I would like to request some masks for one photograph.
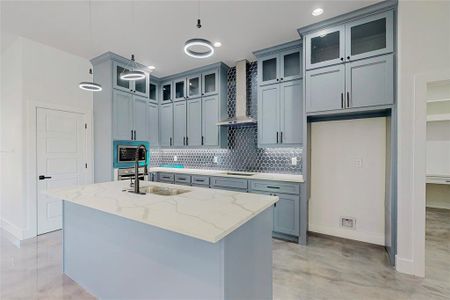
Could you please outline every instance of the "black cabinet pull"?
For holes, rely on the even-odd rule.
[[[183,137],[183,145],[186,145],[186,137]]]
[[[284,78],[280,78],[281,82],[283,79]]]
[[[133,140],[133,130],[131,130],[131,140]]]
[[[201,145],[204,145],[204,136],[201,136]]]
[[[39,176],[39,180],[51,179],[53,177],[49,176],[41,175]]]
[[[345,58],[341,57],[340,60],[343,61],[344,59]]]
[[[278,145],[279,141],[279,134],[277,131],[276,136],[276,142]]]
[[[342,92],[341,95],[341,108],[344,108],[344,96]]]
[[[347,59],[350,60],[350,56],[347,56]]]
[[[186,146],[190,145],[188,143],[188,137],[186,137]]]
[[[347,93],[347,108],[351,107],[350,106],[350,96],[348,91]]]
[[[276,203],[274,203],[274,207],[276,207]]]
[[[279,80],[277,77],[276,81],[278,82]]]
[[[169,140],[169,145],[172,146],[172,137],[170,137]]]
[[[136,130],[134,130],[134,140],[136,140]]]
[[[267,186],[267,188],[274,189],[280,189],[280,187],[278,186]]]
[[[283,142],[283,132],[280,132],[280,144],[284,143]]]

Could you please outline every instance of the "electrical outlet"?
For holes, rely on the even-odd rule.
[[[173,159],[175,160],[173,161],[178,161],[178,159],[176,155],[174,155]]]
[[[217,164],[218,162],[218,157],[216,156],[213,157],[213,162]]]
[[[341,217],[340,220],[340,226],[344,228],[351,229],[356,229],[356,219],[352,217]]]
[[[362,163],[363,165],[362,158],[357,158],[353,160],[353,166],[356,168],[362,168]]]
[[[298,162],[297,159],[297,157],[292,157],[291,160],[291,164],[294,166],[296,166]]]

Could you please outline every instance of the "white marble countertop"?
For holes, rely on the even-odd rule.
[[[144,195],[139,195],[127,192],[122,190],[129,187],[129,181],[115,181],[68,188],[53,189],[46,192],[49,196],[60,199],[122,217],[213,243],[216,243],[248,221],[278,201],[278,197],[258,194],[245,193],[187,186],[141,181],[141,187],[150,186],[156,186],[189,190],[189,192],[174,196],[163,196],[151,193]]]
[[[183,168],[153,167],[148,169],[149,172],[163,172],[184,174],[197,175],[215,176],[220,177],[226,177],[241,178],[253,180],[263,180],[284,181],[289,182],[304,183],[303,175],[288,174],[266,173],[239,172],[234,171],[220,170],[195,169]],[[225,174],[228,172],[238,173],[245,174],[252,174],[252,176],[238,175],[234,175]]]

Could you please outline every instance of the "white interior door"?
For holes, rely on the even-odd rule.
[[[84,183],[86,163],[86,140],[85,117],[83,114],[49,109],[37,108],[37,174],[38,180],[37,185],[38,189],[37,202],[37,233],[41,234],[62,228],[62,201],[47,196],[43,193],[48,189],[64,187],[76,185]]]

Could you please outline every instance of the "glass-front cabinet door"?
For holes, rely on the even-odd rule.
[[[302,51],[299,49],[292,49],[284,52],[280,54],[280,81],[287,81],[301,78],[302,76],[301,61],[302,63]]]
[[[130,71],[127,69],[125,64],[117,63],[118,62],[113,62],[113,88],[129,92],[132,92],[131,81],[128,81],[120,79],[120,74],[126,71]]]
[[[279,81],[278,74],[280,73],[279,70],[279,65],[278,63],[279,55],[277,54],[273,55],[269,55],[258,60],[258,77],[259,85],[273,84]]]
[[[134,87],[133,92],[137,95],[139,95],[144,97],[148,97],[148,74],[145,75],[147,76],[143,79],[134,81]]]
[[[196,75],[187,78],[187,85],[188,83],[187,90],[187,98],[193,98],[200,97],[201,95],[201,75]]]
[[[158,96],[157,91],[158,87],[156,83],[150,82],[149,85],[149,101],[157,103],[158,101]]]
[[[174,81],[174,101],[186,100],[186,79],[184,78],[177,80]]]
[[[305,41],[306,43],[306,68],[311,69],[340,63],[345,61],[345,25],[336,27],[325,29],[312,34],[306,35]]]
[[[172,100],[172,82],[166,82],[161,84],[161,102],[164,103],[171,102]]]
[[[389,53],[393,51],[393,11],[389,11],[383,13],[367,17],[347,24],[346,29],[346,61],[353,60]]]
[[[217,70],[213,70],[209,72],[204,72],[202,75],[203,88],[202,89],[202,95],[205,96],[213,95],[218,93],[218,72]]]

